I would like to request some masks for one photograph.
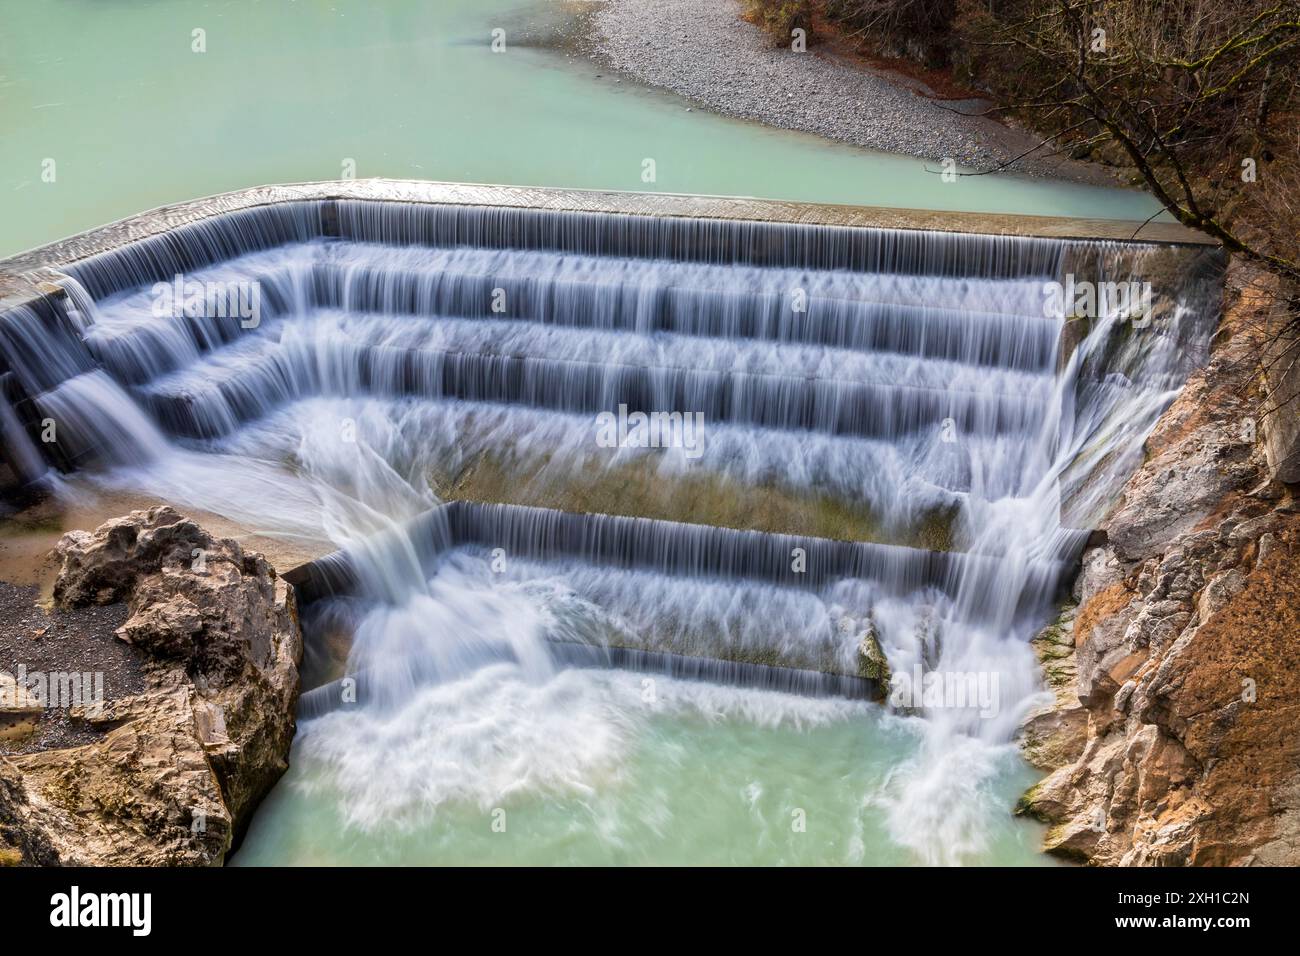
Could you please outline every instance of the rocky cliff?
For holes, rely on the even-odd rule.
[[[1023,748],[1031,761],[1051,774],[1022,798],[1020,810],[1050,823],[1045,849],[1054,854],[1097,865],[1300,864],[1300,667],[1293,646],[1300,629],[1300,505],[1293,489],[1271,477],[1257,414],[1266,403],[1258,392],[1258,359],[1270,301],[1256,274],[1237,267],[1229,275],[1224,322],[1210,363],[1192,378],[1146,442],[1146,460],[1103,525],[1104,543],[1086,552],[1071,607],[1035,641],[1058,703],[1026,723]]]
[[[37,864],[124,865],[220,865],[258,803],[283,772],[293,735],[302,645],[293,592],[260,555],[244,551],[233,540],[217,539],[169,508],[155,508],[106,523],[94,532],[71,532],[56,549],[62,563],[54,588],[55,611],[125,603],[125,621],[115,631],[91,637],[132,644],[141,670],[140,688],[74,704],[70,716],[86,740],[84,744],[0,755],[0,850],[13,861]]]

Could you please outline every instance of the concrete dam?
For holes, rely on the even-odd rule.
[[[1040,682],[1027,640],[1047,620],[1095,522],[1140,459],[1143,438],[1208,351],[1223,256],[1176,227],[1153,223],[1137,242],[1116,223],[924,213],[714,198],[364,181],[257,189],[164,209],[0,262],[0,412],[7,494],[62,490],[74,474],[103,488],[132,491],[301,543],[319,558],[286,574],[297,587],[308,644],[302,718],[344,707],[395,707],[414,689],[508,660],[537,675],[572,666],[605,666],[806,694],[872,697],[932,721],[936,741],[1007,740]],[[929,711],[917,681],[991,674],[997,703]]]

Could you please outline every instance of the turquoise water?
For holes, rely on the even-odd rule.
[[[162,204],[259,184],[340,178],[349,159],[358,178],[368,176],[739,195],[907,207],[1145,219],[1156,207],[1140,193],[989,175],[943,183],[921,160],[864,151],[709,114],[674,97],[638,88],[583,59],[554,49],[525,46],[530,29],[575,6],[508,0],[142,0],[0,0],[0,197],[0,256],[9,254]],[[506,52],[493,54],[489,45],[493,28],[505,29]],[[642,181],[643,159],[655,160],[656,182]],[[195,29],[205,30],[206,53],[191,51]]]
[[[924,861],[915,848],[898,843],[892,834],[893,776],[924,739],[920,721],[886,717],[875,705],[823,700],[642,677],[630,673],[572,670],[532,683],[510,665],[500,665],[458,682],[429,689],[397,714],[336,713],[301,726],[288,774],[259,811],[234,865],[556,864],[905,865]],[[980,833],[955,833],[950,849],[954,860],[973,864],[1051,865],[1036,849],[1042,828],[1013,818],[1008,810],[1033,777],[1007,747],[1003,773],[968,796],[987,805],[988,823]]]

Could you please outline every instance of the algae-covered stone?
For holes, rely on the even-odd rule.
[[[882,694],[887,690],[891,677],[891,673],[887,657],[877,637],[874,625],[869,624],[860,639],[858,647],[858,672],[861,677],[876,681]]]

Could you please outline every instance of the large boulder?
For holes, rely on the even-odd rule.
[[[243,551],[236,541],[215,538],[168,507],[159,507],[108,522],[92,533],[79,531],[65,535],[56,548],[62,563],[54,589],[56,608],[126,602],[129,616],[115,636],[143,651],[145,690],[74,710],[74,717],[99,733],[86,745],[0,757],[0,839],[29,863],[95,865],[218,865],[241,835],[256,805],[284,772],[294,731],[302,644],[293,591],[258,554]]]

